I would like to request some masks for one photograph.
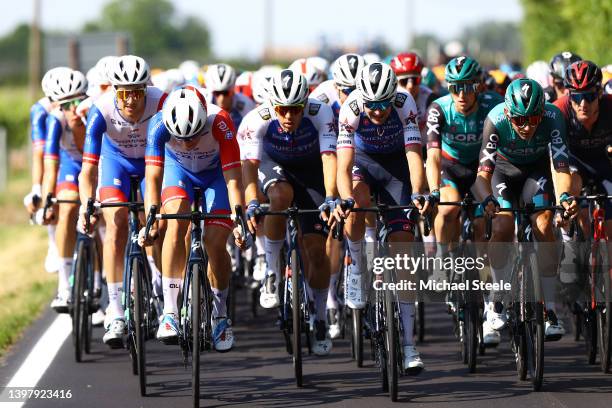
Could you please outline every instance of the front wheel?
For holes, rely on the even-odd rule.
[[[141,263],[138,258],[133,258],[132,263],[132,279],[134,283],[134,324],[136,344],[136,353],[139,379],[140,395],[146,396],[146,363],[145,342],[146,328],[147,326],[145,321],[146,317],[146,303],[148,300],[145,294],[146,292],[144,287],[145,283],[143,282],[145,274]]]
[[[526,340],[528,355],[528,363],[534,391],[540,391],[543,382],[544,350],[544,339],[545,335],[544,330],[544,309],[542,303],[531,303],[532,316],[530,320],[526,322]]]
[[[296,250],[291,251],[291,296],[292,318],[292,325],[293,333],[292,344],[294,372],[297,387],[302,387],[303,383],[302,368],[301,332],[302,326],[301,303],[301,288],[299,276],[300,274],[300,269],[299,258]]]
[[[399,305],[394,300],[393,292],[388,289],[385,293],[385,335],[387,355],[388,384],[390,400],[397,401],[398,395],[398,352],[399,330],[397,323],[399,315],[396,311],[397,311]]]
[[[192,270],[191,293],[191,322],[192,340],[191,344],[192,352],[192,398],[194,407],[199,407],[200,393],[200,374],[201,332],[201,307],[202,297],[201,288],[202,270],[200,264],[195,264]]]
[[[465,305],[464,316],[464,321],[465,335],[464,339],[466,352],[468,371],[473,374],[476,370],[478,342],[478,328],[479,324],[478,313],[478,305],[471,302]]]
[[[87,349],[88,320],[88,313],[87,300],[85,294],[87,286],[88,251],[84,243],[80,241],[77,249],[76,266],[74,270],[73,305],[72,321],[75,351],[75,360],[81,363],[83,354]]]
[[[598,311],[597,318],[597,324],[599,335],[599,342],[600,364],[601,368],[604,373],[608,373],[610,370],[610,352],[612,348],[612,339],[611,335],[612,329],[612,319],[610,319],[610,312],[612,309],[612,302],[608,302],[603,309]]]
[[[363,367],[363,337],[362,333],[363,329],[362,310],[360,309],[351,309],[352,321],[352,328],[351,345],[353,353],[353,356],[356,362],[357,367]]]

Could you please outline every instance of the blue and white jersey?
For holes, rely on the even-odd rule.
[[[341,104],[339,97],[338,91],[335,86],[335,82],[332,80],[327,80],[322,83],[314,89],[310,96],[310,97],[318,100],[328,105],[332,108],[333,114],[337,122],[340,112]]]
[[[60,151],[64,152],[73,160],[80,163],[83,159],[82,151],[84,140],[76,141],[72,131],[68,124],[63,112],[58,108],[51,110],[47,116],[46,125],[46,140],[44,154],[44,159],[60,161]]]

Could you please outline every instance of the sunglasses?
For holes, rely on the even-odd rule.
[[[584,100],[585,100],[589,103],[591,103],[595,101],[599,96],[599,92],[595,91],[594,92],[578,93],[570,93],[570,96],[571,100],[577,104],[579,104]]]
[[[146,94],[146,88],[138,88],[136,89],[118,89],[116,90],[116,94],[117,98],[123,101],[125,101],[131,98],[135,100],[138,100],[144,98]]]
[[[227,96],[232,92],[229,90],[225,90],[227,91],[213,91],[212,93],[214,97],[221,96]]]
[[[85,99],[83,98],[77,98],[79,99],[74,99],[60,104],[60,109],[63,111],[67,111],[71,109],[72,107],[76,107]]]
[[[339,91],[343,93],[344,95],[349,96],[352,91],[355,90],[355,87],[338,87]]]
[[[292,115],[296,115],[302,112],[304,108],[304,104],[298,104],[294,105],[278,105],[273,108],[278,115],[283,117],[287,115],[290,111]]]
[[[531,127],[537,127],[540,123],[544,115],[540,114],[539,115],[519,116],[508,116],[512,124],[520,128],[523,128],[528,125]]]
[[[479,82],[461,82],[459,83],[453,83],[448,85],[448,89],[450,93],[457,95],[458,94],[462,91],[467,94],[475,92],[477,92],[479,87]]]
[[[381,101],[365,101],[364,104],[365,108],[369,110],[378,110],[383,111],[389,108],[393,102],[393,98]]]
[[[399,85],[405,88],[411,81],[414,85],[418,85],[421,83],[422,77],[420,76],[410,76],[399,79]]]

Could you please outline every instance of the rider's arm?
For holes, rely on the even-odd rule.
[[[163,122],[161,113],[158,113],[150,120],[147,135],[147,143],[145,153],[145,194],[144,201],[146,214],[148,215],[151,205],[156,205],[159,210],[161,203],[161,189],[164,171],[165,151],[165,143],[169,140],[170,136]]]
[[[237,132],[237,139],[240,150],[240,157],[242,165],[242,177],[245,194],[245,202],[248,203],[253,200],[257,200],[258,182],[258,169],[262,156],[263,142],[262,138],[268,123],[262,117],[257,109],[244,116]]]
[[[37,103],[31,108],[30,119],[31,129],[32,151],[32,186],[39,186],[38,189],[42,185],[43,177],[43,159],[44,153],[46,132],[45,131],[47,113],[43,106]]]
[[[482,200],[492,194],[491,181],[493,173],[495,168],[497,151],[499,139],[499,133],[490,117],[487,117],[484,123],[482,145],[480,154],[478,171],[476,181],[474,185],[476,197],[478,200]]]
[[[397,109],[399,117],[403,125],[403,135],[406,158],[408,163],[412,188],[414,193],[423,193],[425,189],[425,180],[424,167],[422,157],[422,150],[421,137],[418,122],[418,111],[413,97],[408,93],[400,93],[396,98],[393,109]]]
[[[355,151],[355,133],[359,123],[359,116],[360,112],[356,102],[353,98],[349,97],[341,107],[339,115],[339,133],[337,143],[337,187],[340,198],[345,199],[352,198],[353,194],[352,181],[352,168],[354,163]]]
[[[336,183],[337,167],[336,148],[337,138],[337,127],[332,109],[327,105],[321,105],[316,115],[317,121],[319,128],[319,143],[322,159],[324,179],[324,184],[326,193],[326,197],[336,197],[338,194]]]
[[[440,170],[441,164],[441,151],[442,145],[440,133],[440,129],[445,126],[445,117],[439,105],[435,102],[429,107],[426,125],[427,155],[426,170],[428,183],[430,191],[439,190],[441,183]]]
[[[561,111],[557,108],[550,105],[546,105],[551,107],[554,117],[550,120],[554,120],[554,124],[550,133],[551,139],[549,146],[552,165],[554,170],[553,175],[555,191],[559,203],[561,194],[568,193],[572,190],[571,176],[569,170],[569,150],[567,140],[567,128]]]
[[[49,115],[46,122],[47,133],[44,151],[44,173],[42,191],[42,197],[46,197],[48,193],[54,194],[56,188],[57,174],[59,161],[60,145],[60,139],[62,135],[63,129],[61,121],[56,117],[52,115]]]
[[[219,151],[222,170],[227,184],[228,195],[232,211],[233,213],[236,205],[244,206],[242,175],[241,171],[240,150],[237,140],[235,128],[230,116],[224,111],[220,111],[216,116],[213,123],[212,128],[213,135],[219,144]]]
[[[106,130],[106,121],[103,115],[95,105],[89,111],[86,129],[86,135],[84,149],[82,169],[79,178],[79,193],[82,205],[86,203],[88,199],[95,196],[95,190],[97,186],[98,172],[98,167],[103,135]]]

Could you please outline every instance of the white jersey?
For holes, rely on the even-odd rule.
[[[430,88],[424,85],[420,84],[419,87],[419,93],[415,101],[417,108],[417,114],[419,123],[419,127],[421,132],[422,138],[422,142],[425,146],[426,140],[426,130],[427,114],[429,105],[436,99],[436,96]],[[403,92],[409,92],[403,88],[399,87],[397,88]]]
[[[330,106],[331,107],[335,117],[338,118],[341,105],[339,96],[338,91],[333,80],[325,81],[315,88],[309,96],[322,102]]]
[[[116,105],[114,92],[109,92],[103,95],[96,100],[89,112],[88,117],[86,134],[87,134],[84,150],[84,160],[97,165],[103,144],[107,154],[116,154],[131,159],[144,159],[147,137],[147,130],[150,119],[161,109],[166,94],[157,88],[149,86],[147,88],[145,110],[140,120],[136,123],[130,122],[122,117]]]
[[[366,153],[392,153],[405,150],[405,147],[412,145],[421,145],[421,138],[418,125],[417,110],[414,100],[410,94],[405,92],[397,92],[395,99],[391,107],[391,111],[385,123],[381,125],[376,125],[369,119],[364,110],[364,104],[359,90],[355,90],[349,96],[340,109],[339,124],[340,128],[338,140],[338,149],[345,148],[354,148]]]
[[[255,108],[256,104],[251,99],[240,93],[234,93],[232,100],[232,107],[229,113],[231,118],[234,123],[235,127],[238,128],[244,118],[249,112]],[[209,90],[205,90],[203,93],[208,104],[217,104],[213,95]]]
[[[76,141],[73,133],[67,122],[63,111],[58,107],[49,112],[47,119],[47,132],[45,148],[45,159],[59,159],[60,154],[60,150],[64,151],[70,157],[77,162],[81,162],[83,157],[82,148],[84,140]]]
[[[292,163],[309,160],[313,157],[328,152],[335,152],[337,138],[336,123],[331,108],[317,100],[309,98],[304,109],[304,115],[296,131],[291,134],[283,130],[276,116],[274,109],[268,101],[246,115],[238,131],[237,135],[240,148],[241,160],[256,160],[261,161],[264,153],[278,163]]]

